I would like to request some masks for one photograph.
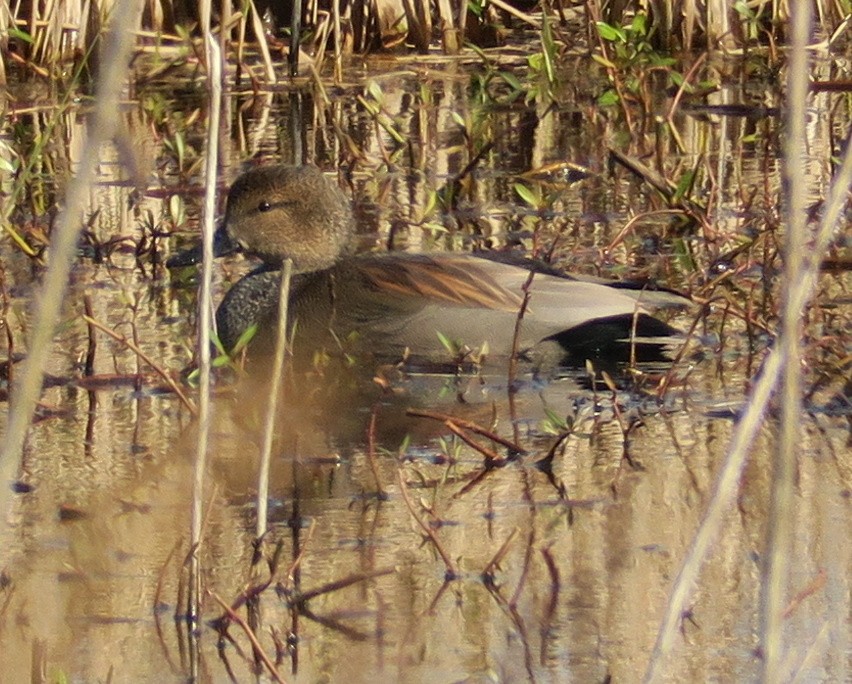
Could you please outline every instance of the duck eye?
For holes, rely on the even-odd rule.
[[[272,208],[270,203],[268,201],[264,200],[259,203],[258,208],[259,212],[266,212],[270,210]]]

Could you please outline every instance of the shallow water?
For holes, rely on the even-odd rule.
[[[290,386],[274,449],[270,544],[282,544],[275,576],[259,600],[261,644],[288,678],[303,681],[637,681],[647,664],[671,585],[705,508],[736,417],[769,339],[727,313],[748,305],[768,327],[777,291],[767,241],[730,261],[742,270],[701,320],[664,399],[656,398],[657,370],[614,393],[599,383],[592,392],[582,371],[547,380],[525,378],[516,394],[500,372],[472,376],[387,374],[388,393],[371,380],[372,372],[315,374]],[[30,434],[21,479],[32,490],[19,495],[4,555],[0,654],[10,682],[39,669],[74,681],[245,680],[256,670],[250,644],[235,624],[222,644],[209,621],[223,613],[214,596],[230,603],[269,572],[250,582],[257,458],[266,393],[255,375],[217,386],[204,547],[204,622],[198,634],[187,634],[182,615],[196,428],[188,412],[138,356],[99,333],[91,378],[84,374],[88,333],[80,318],[87,295],[95,319],[133,340],[175,377],[191,362],[195,285],[160,265],[181,239],[159,238],[157,256],[137,252],[147,215],[164,231],[175,213],[173,193],[184,197],[190,217],[197,215],[197,186],[181,178],[144,101],[154,95],[141,90],[122,114],[141,151],[157,160],[158,176],[132,210],[111,149],[105,151],[92,228],[96,243],[118,234],[130,238],[101,261],[91,247],[82,251],[54,346],[38,420]],[[607,147],[623,137],[617,117],[600,111],[586,87],[590,69],[579,60],[564,66],[578,75],[553,111],[472,99],[470,64],[420,65],[380,78],[383,105],[412,142],[409,148],[395,143],[355,99],[360,86],[343,87],[327,109],[305,97],[299,137],[309,159],[350,179],[366,247],[423,249],[516,244],[527,249],[557,240],[558,265],[605,276],[648,276],[691,291],[706,281],[714,257],[727,256],[770,221],[777,208],[778,120],[677,118],[688,153],[663,155],[673,178],[705,156],[719,183],[707,183],[705,199],[717,205],[712,228],[681,235],[656,196],[626,172],[606,173]],[[813,363],[798,466],[789,616],[786,622],[787,670],[805,681],[842,681],[849,675],[850,482],[848,388],[829,364]],[[758,615],[760,577],[776,429],[772,419],[762,431],[743,477],[738,501],[707,563],[668,676],[673,681],[756,679],[759,670]],[[291,101],[283,94],[232,97],[225,179],[234,177],[242,159],[290,156]],[[6,317],[20,353],[37,276],[26,258],[2,243]],[[849,328],[848,273],[824,275],[822,305],[811,314],[826,349]],[[405,414],[412,407],[476,422],[526,450],[521,456],[474,434],[505,461],[489,469],[482,454],[453,437],[442,422]],[[813,102],[834,116],[813,121],[811,179],[814,198],[824,192],[832,137],[848,128],[848,113],[820,95]],[[463,168],[482,140],[495,143],[454,207],[431,209],[430,196]],[[575,185],[533,183],[518,174],[564,159],[588,167],[595,173]],[[537,210],[523,203],[512,187],[524,181],[548,197]],[[232,260],[217,270],[217,295],[248,266]],[[297,603],[292,596],[360,575],[362,580]],[[405,501],[403,487],[436,540],[427,538]],[[70,110],[67,139],[78,140],[81,111]],[[624,240],[617,237],[629,216],[646,216]],[[650,132],[631,151],[638,157],[655,149]],[[690,311],[672,321],[686,331],[698,313]],[[569,415],[573,432],[560,440],[554,432]],[[746,97],[748,88],[720,93],[721,102]],[[364,153],[349,173],[348,143]],[[171,116],[183,115],[182,102],[169,101]],[[386,64],[377,61],[366,68],[375,78]],[[552,450],[551,472],[541,463]]]

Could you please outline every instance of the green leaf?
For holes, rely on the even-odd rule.
[[[380,85],[375,81],[371,80],[367,85],[367,91],[373,98],[379,104],[383,99],[383,92]]]
[[[230,357],[226,354],[216,356],[211,362],[212,368],[218,368],[223,367],[228,365],[233,362]]]
[[[540,53],[536,53],[530,56],[526,59],[531,70],[538,72],[542,71],[544,63],[544,56]]]
[[[242,334],[241,334],[230,353],[232,358],[246,347],[256,334],[258,330],[258,326],[256,323],[248,327]]]
[[[544,409],[547,417],[547,421],[550,427],[556,431],[563,431],[567,429],[568,425],[566,420],[554,412],[551,408],[545,407]]]
[[[684,271],[688,273],[695,272],[697,268],[688,246],[683,238],[676,238],[673,242],[672,246],[675,254],[676,261]]]
[[[637,35],[643,37],[647,36],[647,16],[643,13],[637,13],[634,17],[631,26],[631,31]]]
[[[7,29],[8,33],[8,37],[16,39],[21,40],[27,43],[32,44],[33,40],[32,36],[28,33],[15,27],[10,27]]]
[[[421,223],[432,216],[436,209],[438,204],[438,200],[437,193],[434,189],[430,189],[427,194],[426,203],[423,209],[421,217]]]
[[[484,6],[481,2],[474,0],[469,0],[467,4],[467,9],[473,14],[477,17],[482,17],[484,12]],[[469,47],[473,48],[479,52],[482,50],[472,44]]]
[[[2,171],[11,174],[15,174],[18,161],[17,158],[13,159],[9,159],[4,157],[0,157],[0,171]]]
[[[529,187],[521,183],[516,183],[514,186],[514,190],[525,203],[534,209],[538,209],[540,204],[540,197],[536,196]]]
[[[624,43],[626,42],[626,36],[623,30],[619,28],[603,22],[597,22],[596,27],[601,38],[610,42],[616,42],[616,41]]]
[[[592,54],[592,59],[607,68],[612,69],[616,68],[616,65],[611,61],[598,54]]]
[[[518,91],[522,91],[523,87],[519,80],[513,74],[509,72],[501,71],[499,74],[500,78],[510,86],[513,90]]]
[[[602,107],[612,106],[617,105],[619,101],[619,97],[617,93],[614,89],[609,89],[599,96],[597,100],[598,105]]]
[[[674,193],[673,196],[673,201],[678,202],[682,199],[692,186],[694,178],[694,173],[691,171],[683,174],[680,178]]]
[[[439,331],[436,331],[439,340],[444,348],[450,353],[454,355],[458,352],[458,346],[449,338]]]
[[[210,331],[210,337],[211,341],[220,355],[227,355],[227,351],[225,350],[224,346],[219,337],[214,331]]]
[[[186,219],[185,205],[183,199],[180,195],[174,194],[169,199],[169,216],[175,226],[180,226],[185,223]]]

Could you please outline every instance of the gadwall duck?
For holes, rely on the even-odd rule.
[[[215,237],[216,256],[238,250],[260,258],[264,264],[232,285],[215,313],[218,335],[226,349],[232,349],[245,330],[257,323],[259,333],[251,344],[269,349],[277,314],[281,263],[291,258],[293,275],[288,318],[295,327],[295,352],[341,346],[389,359],[406,357],[426,361],[451,361],[447,340],[460,349],[487,350],[488,359],[506,358],[512,354],[514,331],[528,280],[529,300],[518,334],[518,351],[523,358],[550,365],[583,361],[591,356],[627,353],[632,338],[643,349],[659,350],[677,331],[649,314],[650,309],[687,304],[686,298],[665,290],[630,289],[625,284],[591,281],[560,273],[545,264],[501,254],[412,253],[353,254],[355,228],[348,198],[331,179],[314,166],[267,166],[248,171],[235,181],[228,194],[225,218]],[[197,262],[201,251],[194,249],[172,258],[170,267]]]

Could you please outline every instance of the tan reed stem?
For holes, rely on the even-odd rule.
[[[203,495],[210,427],[210,340],[212,300],[213,240],[214,229],[216,180],[218,156],[218,135],[220,124],[221,100],[221,50],[210,30],[210,8],[207,2],[207,9],[205,38],[208,67],[209,116],[205,172],[205,193],[203,209],[202,236],[203,257],[201,289],[199,299],[199,401],[198,432],[194,468],[191,523],[191,549],[189,606],[187,613],[192,621],[197,622],[200,615],[200,577],[201,573],[199,552],[202,537],[203,509]]]
[[[271,460],[271,454],[282,384],[286,347],[288,307],[293,261],[287,257],[283,264],[279,294],[279,303],[274,363],[272,373],[272,381],[269,392],[268,407],[264,424],[264,430],[258,479],[256,539],[259,545],[267,530],[268,508],[269,472]]]
[[[59,319],[80,229],[83,224],[82,214],[95,179],[95,169],[102,144],[110,140],[116,128],[117,118],[116,113],[132,45],[133,30],[138,24],[142,2],[118,2],[112,16],[110,29],[104,45],[101,76],[98,85],[94,111],[88,129],[88,141],[84,147],[77,175],[70,181],[64,208],[60,213],[51,238],[50,261],[39,296],[29,351],[10,402],[8,425],[0,457],[0,532],[5,531],[12,498],[11,482],[16,478],[21,461],[24,443],[40,392],[44,370],[55,325]],[[10,547],[0,544],[5,550]]]
[[[782,672],[784,655],[782,634],[788,582],[793,526],[794,482],[799,437],[801,433],[802,390],[800,329],[803,311],[794,307],[793,291],[801,281],[807,230],[806,128],[809,81],[809,58],[807,46],[811,22],[811,3],[800,2],[792,5],[792,42],[788,68],[787,111],[787,130],[784,168],[788,183],[785,253],[785,270],[780,344],[783,356],[788,360],[782,371],[781,426],[772,475],[772,487],[762,581],[761,612],[761,638],[764,655],[761,676],[763,682],[770,683],[786,679]]]

